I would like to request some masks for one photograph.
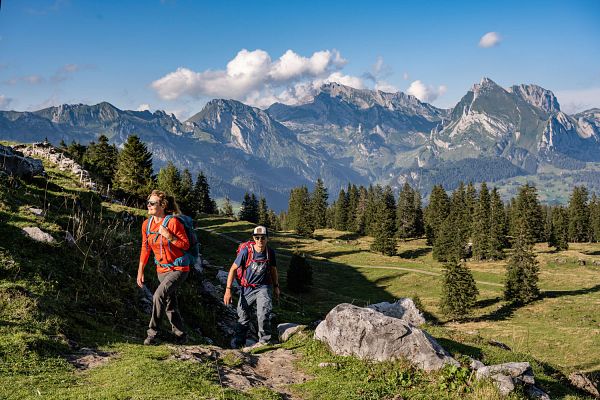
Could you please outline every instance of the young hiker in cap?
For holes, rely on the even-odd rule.
[[[184,343],[187,337],[183,329],[183,322],[178,309],[176,291],[187,278],[190,270],[190,265],[179,265],[181,260],[185,260],[185,252],[191,246],[183,224],[176,218],[170,218],[164,224],[166,216],[180,214],[179,207],[172,196],[167,196],[164,191],[154,190],[148,198],[147,205],[149,217],[142,226],[142,244],[137,277],[137,283],[140,288],[144,285],[144,269],[149,257],[152,252],[155,258],[156,268],[160,284],[154,293],[151,318],[144,345],[155,344],[161,315],[166,314],[173,331],[178,343]]]
[[[271,340],[271,323],[272,299],[273,293],[278,300],[280,293],[278,275],[276,265],[275,252],[267,246],[268,234],[266,227],[258,225],[253,231],[253,241],[242,243],[238,248],[237,256],[229,271],[224,299],[226,306],[232,302],[231,291],[234,277],[236,277],[241,287],[237,310],[239,319],[235,338],[232,344],[233,347],[240,347],[244,345],[253,307],[255,304],[258,326],[259,344],[268,344]]]

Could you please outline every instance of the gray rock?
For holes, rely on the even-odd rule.
[[[22,229],[28,237],[39,242],[52,243],[56,242],[55,241],[55,240],[51,235],[47,233],[42,231],[40,228],[36,227],[26,227]]]
[[[340,365],[339,363],[327,362],[322,362],[318,364],[318,367],[322,368],[331,367],[336,368],[336,369],[340,367]]]
[[[510,362],[512,363],[507,363],[481,367],[476,372],[476,379],[483,379],[488,378],[494,381],[503,395],[506,395],[512,391],[516,385],[534,385],[535,381],[532,369],[528,362]]]
[[[0,145],[0,170],[2,170],[8,174],[22,178],[28,179],[34,176],[43,175],[45,171],[41,160],[25,157],[23,153],[7,146]]]
[[[551,400],[550,399],[549,395],[539,388],[535,386],[531,385],[527,385],[526,387],[525,385],[525,391],[528,396],[533,399],[547,400]]]
[[[220,270],[219,270],[216,275],[216,279],[224,286],[226,286],[228,277],[228,271]],[[235,279],[232,284],[232,287],[237,289],[239,286],[238,282]]]
[[[70,247],[72,247],[76,245],[76,242],[72,234],[68,231],[66,231],[65,234],[65,239],[67,243]]]
[[[585,373],[581,372],[573,372],[568,377],[571,383],[576,387],[589,393],[596,398],[600,398],[600,392],[598,386],[598,384],[593,382]]]
[[[420,310],[415,305],[412,299],[408,298],[399,298],[395,303],[383,302],[369,305],[367,307],[379,312],[389,317],[401,319],[414,326],[420,326],[426,322]]]
[[[485,367],[485,363],[484,365],[481,361],[471,358],[470,359],[470,366],[469,364],[470,369],[475,370],[475,371],[481,368]]]
[[[369,308],[362,308],[346,303],[337,306],[329,312],[325,319],[316,327],[315,338],[328,344],[333,352],[340,355],[354,355],[362,359],[381,361],[400,359],[406,359],[425,371],[438,370],[447,364],[460,365],[434,339],[425,332],[399,319],[386,316],[381,313]]]
[[[201,254],[199,256],[196,261],[196,262],[193,267],[195,271],[199,274],[202,274],[204,270],[203,263],[204,261]]]
[[[33,214],[37,216],[43,216],[44,213],[42,209],[31,207],[28,210]]]
[[[282,323],[277,326],[278,335],[280,342],[285,342],[291,338],[295,334],[307,328],[306,326],[293,323]]]
[[[491,339],[493,340],[489,340],[488,343],[489,344],[493,346],[501,348],[508,351],[512,351],[510,347],[507,345],[499,341],[495,340]]]

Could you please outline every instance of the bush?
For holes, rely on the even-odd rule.
[[[300,293],[307,292],[312,284],[312,268],[304,256],[297,253],[294,253],[291,258],[289,268],[287,274],[287,288],[292,292]]]

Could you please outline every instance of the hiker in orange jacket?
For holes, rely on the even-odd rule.
[[[151,252],[154,254],[158,278],[160,283],[153,296],[152,312],[146,339],[143,344],[148,345],[155,344],[158,332],[160,317],[165,313],[171,325],[173,333],[179,343],[183,343],[187,340],[187,336],[183,329],[183,322],[178,309],[176,292],[183,282],[187,279],[190,269],[189,265],[176,266],[176,260],[184,255],[184,251],[188,249],[190,245],[184,226],[177,218],[170,218],[165,227],[164,220],[169,213],[175,215],[180,214],[179,208],[174,198],[159,190],[153,190],[148,198],[147,205],[149,217],[142,225],[142,243],[137,278],[137,283],[140,288],[144,285],[144,270]]]

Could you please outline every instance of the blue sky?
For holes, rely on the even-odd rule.
[[[453,107],[473,84],[486,75],[504,87],[521,83],[534,83],[556,92],[564,111],[573,112],[600,105],[600,1],[527,1],[471,2],[431,1],[427,2],[361,1],[218,1],[210,2],[173,0],[117,1],[50,0],[30,1],[4,0],[0,10],[0,109],[31,110],[64,103],[94,103],[107,101],[122,109],[163,109],[185,119],[199,111],[206,102],[215,97],[233,98],[264,108],[275,100],[291,104],[307,100],[322,83],[335,80],[355,87],[408,92],[439,107]]]

